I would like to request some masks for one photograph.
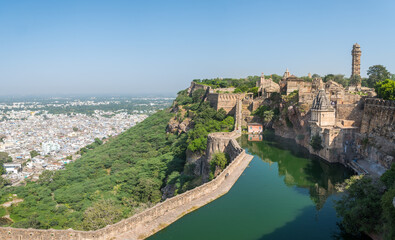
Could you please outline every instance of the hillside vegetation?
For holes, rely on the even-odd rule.
[[[108,224],[118,221],[146,208],[160,201],[162,194],[160,190],[165,184],[166,177],[173,172],[182,172],[185,162],[186,140],[186,134],[177,135],[165,133],[169,119],[175,115],[166,111],[160,111],[136,126],[110,140],[105,144],[97,146],[92,150],[88,150],[81,158],[72,163],[67,165],[65,170],[57,171],[45,171],[36,183],[28,182],[25,186],[13,188],[3,188],[0,193],[2,202],[6,202],[11,194],[15,194],[24,201],[7,209],[14,223],[10,225],[14,227],[30,228],[81,229],[88,230],[100,228]]]
[[[393,164],[390,169],[385,172],[379,179],[372,178],[368,176],[355,176],[348,180],[344,186],[346,194],[343,194],[341,199],[336,202],[336,208],[338,215],[343,218],[341,224],[346,232],[358,235],[359,232],[372,233],[382,235],[382,239],[387,240],[395,239],[395,209],[393,205],[393,200],[395,197],[395,164]]]

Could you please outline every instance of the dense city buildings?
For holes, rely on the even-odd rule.
[[[4,164],[5,172],[4,177],[15,184],[25,179],[37,180],[42,170],[55,170],[62,169],[64,165],[74,160],[80,156],[80,150],[97,139],[103,141],[112,136],[117,135],[145,119],[148,115],[168,105],[172,99],[148,99],[122,100],[105,99],[100,101],[72,99],[65,101],[54,100],[17,102],[6,102],[0,103],[0,152],[5,152],[11,157],[12,162]],[[133,109],[118,109],[122,106],[128,107],[128,102],[133,102]],[[106,110],[110,107],[117,110]]]

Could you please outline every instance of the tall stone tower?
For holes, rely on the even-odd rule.
[[[352,72],[351,77],[356,76],[360,76],[360,70],[361,58],[361,54],[360,45],[357,43],[356,42],[353,46],[352,53]]]

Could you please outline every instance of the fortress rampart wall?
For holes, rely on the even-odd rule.
[[[374,98],[366,98],[362,120],[361,129],[361,133],[368,133],[373,131],[374,129],[379,128],[386,126],[393,126],[395,123],[395,101],[385,100]]]
[[[235,93],[208,93],[207,98],[207,99],[210,103],[211,106],[218,111],[218,110],[222,108],[229,114],[234,114],[236,109],[236,104],[238,100],[242,100],[245,96],[245,94],[243,93],[233,94]]]
[[[354,122],[353,126],[358,127],[360,127],[363,114],[362,107],[362,102],[355,104],[337,104],[336,107],[336,119],[346,120],[350,120],[354,121]]]
[[[192,81],[190,87],[188,89],[188,94],[192,94],[193,92],[197,90],[202,89],[206,91],[209,91],[210,89],[210,87],[209,86],[197,83],[196,83]]]

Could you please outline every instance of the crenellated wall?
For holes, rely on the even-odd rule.
[[[209,86],[197,83],[192,81],[190,87],[188,89],[188,94],[190,95],[195,91],[201,89],[205,90],[205,91],[209,92],[211,88]]]
[[[350,120],[354,121],[354,122],[353,126],[358,127],[360,128],[363,115],[363,111],[362,110],[363,106],[363,102],[358,102],[360,103],[352,104],[337,104],[336,107],[336,119],[340,120]]]
[[[229,114],[234,114],[236,109],[236,104],[238,100],[242,100],[245,96],[245,93],[236,93],[238,94],[232,93],[208,93],[207,98],[207,99],[210,103],[211,106],[217,111],[222,108]]]
[[[366,98],[365,101],[364,111],[362,119],[361,129],[361,133],[372,132],[374,129],[386,126],[390,126],[395,124],[395,101],[385,100],[374,98]]]

